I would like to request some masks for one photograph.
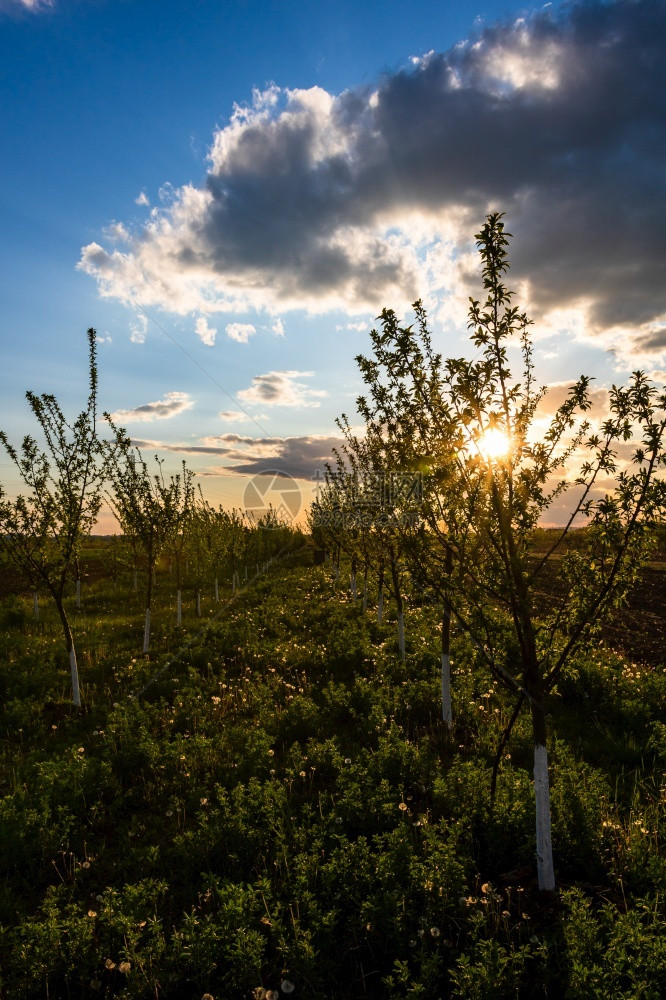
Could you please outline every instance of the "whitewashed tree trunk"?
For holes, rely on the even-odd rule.
[[[76,707],[80,707],[81,702],[78,671],[76,654],[74,645],[72,644],[69,654],[71,674],[73,698],[73,703]]]
[[[201,590],[197,588],[196,599],[196,611],[197,617],[201,617]]]
[[[182,623],[182,598],[181,591],[182,590],[178,589],[177,594],[177,624],[179,627]]]
[[[404,616],[403,612],[398,612],[398,628],[399,648],[400,658],[401,662],[405,663],[405,646],[404,623]]]
[[[352,597],[355,601],[357,597],[356,578],[356,573],[352,572],[350,577],[350,581]]]
[[[449,654],[441,653],[441,685],[442,707],[442,717],[445,724],[450,730],[452,723],[451,686],[451,679],[450,658]]]
[[[547,750],[544,745],[534,745],[534,778],[536,805],[536,846],[538,885],[540,890],[551,891],[555,888],[555,881],[552,852],[551,831],[550,797]]]
[[[219,603],[219,586],[217,577],[215,577],[214,583],[214,587],[215,601]]]
[[[34,592],[33,596],[33,600],[34,614],[35,621],[39,622],[39,600],[37,592]]]
[[[238,571],[235,572],[235,577],[236,585],[237,589],[240,589],[240,577]]]
[[[144,654],[148,653],[149,649],[150,635],[150,607],[147,607],[145,614],[144,641],[143,646],[143,652]]]

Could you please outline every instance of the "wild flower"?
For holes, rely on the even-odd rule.
[[[123,961],[119,963],[118,968],[119,972],[126,974],[131,971],[131,963],[128,961]]]
[[[295,984],[289,980],[285,979],[281,982],[281,989],[283,993],[288,994],[293,992],[295,988]]]

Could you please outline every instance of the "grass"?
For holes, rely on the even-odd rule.
[[[459,638],[453,649],[455,730],[449,738],[440,721],[436,614],[431,607],[411,605],[407,615],[407,663],[400,664],[391,606],[382,624],[303,554],[276,566],[227,604],[204,600],[204,621],[195,618],[192,590],[186,594],[184,627],[178,630],[168,574],[159,575],[151,660],[138,656],[142,637],[142,601],[124,580],[115,592],[102,579],[90,584],[75,619],[84,703],[79,714],[69,704],[67,659],[50,612],[39,626],[31,621],[31,601],[12,597],[3,605],[5,636],[0,647],[1,743],[0,860],[4,886],[0,894],[0,997],[239,998],[293,992],[294,997],[352,1000],[363,997],[659,998],[666,992],[664,809],[666,794],[666,674],[601,648],[572,662],[550,705],[553,829],[559,896],[544,902],[535,886],[530,720],[520,718],[501,766],[494,812],[488,796],[494,750],[512,707]]]

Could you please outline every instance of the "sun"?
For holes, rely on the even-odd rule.
[[[510,450],[510,440],[507,434],[503,431],[496,428],[493,428],[485,431],[479,439],[477,443],[479,451],[484,458],[489,461],[497,461],[506,457]]]

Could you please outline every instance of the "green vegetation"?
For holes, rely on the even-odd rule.
[[[455,637],[452,646],[454,722],[450,740],[438,714],[438,609],[408,592],[405,663],[398,656],[395,601],[386,604],[383,624],[376,621],[376,590],[371,587],[368,611],[335,583],[329,566],[313,567],[307,549],[261,576],[212,618],[212,594],[204,604],[205,632],[194,614],[194,588],[185,591],[187,635],[175,626],[171,577],[165,568],[156,575],[153,661],[135,657],[143,601],[132,590],[131,572],[84,588],[80,613],[72,607],[81,641],[82,711],[71,708],[54,617],[34,623],[29,598],[5,600],[0,668],[2,761],[0,941],[3,997],[235,998],[293,983],[297,997],[478,997],[655,998],[666,991],[664,816],[666,789],[666,672],[634,664],[602,647],[569,663],[551,697],[553,845],[561,897],[544,903],[535,881],[530,718],[520,718],[501,764],[494,811],[488,793],[493,756],[512,705],[468,643]]]

